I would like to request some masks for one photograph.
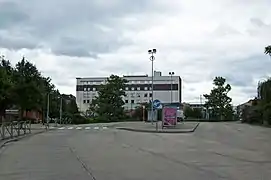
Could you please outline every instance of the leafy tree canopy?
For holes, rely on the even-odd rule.
[[[270,45],[266,47],[265,48],[265,54],[269,55],[271,58],[271,45]]]
[[[214,118],[218,118],[221,120],[225,119],[229,120],[229,118],[231,119],[233,115],[233,109],[231,104],[232,100],[228,95],[231,89],[231,86],[228,84],[226,84],[226,79],[222,77],[215,77],[213,81],[214,87],[211,91],[210,94],[206,94],[202,95],[206,98],[205,107],[208,109],[210,109],[211,115]]]
[[[5,60],[3,56],[1,56],[0,59],[0,98],[0,116],[4,116],[5,112],[5,111],[8,107],[12,105],[13,99],[12,97],[13,95],[14,84],[12,75],[13,71],[13,69],[9,61]]]
[[[98,90],[98,95],[95,100],[94,98],[92,101],[90,105],[90,111],[96,115],[97,115],[99,120],[104,121],[108,121],[108,122],[120,120],[124,118],[124,116],[125,118],[123,105],[125,104],[122,97],[125,96],[125,90],[124,92],[125,84],[128,81],[117,76],[115,75],[111,75],[107,80],[105,84],[101,85]]]
[[[47,105],[48,101],[47,98],[49,93],[50,108],[49,109],[49,116],[52,118],[58,118],[60,109],[60,97],[64,98],[63,99],[62,104],[62,108],[63,114],[68,114],[71,118],[76,112],[78,115],[78,111],[75,99],[75,97],[71,95],[61,95],[52,83],[50,77],[44,77],[37,68],[37,67],[28,61],[24,58],[20,61],[13,67],[8,60],[6,60],[4,56],[0,56],[0,116],[3,117],[5,116],[5,110],[9,108],[15,108],[21,110],[21,116],[23,111],[37,110],[38,111],[43,112],[43,116],[45,116],[47,109]]]

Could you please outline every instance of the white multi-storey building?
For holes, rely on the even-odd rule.
[[[152,93],[152,77],[147,75],[129,76],[123,76],[124,79],[129,80],[125,88],[126,96],[122,98],[124,98],[125,103],[124,107],[128,110],[133,109],[140,104],[144,103],[148,103],[153,98],[155,100],[157,99],[161,101],[162,104],[166,104],[171,103],[180,104],[182,100],[182,93],[181,89],[182,85],[180,76],[162,76],[161,72],[156,72],[155,70],[153,81],[154,79],[153,94]],[[94,97],[98,95],[97,88],[106,81],[106,77],[93,77],[91,78],[77,78],[76,93],[76,101],[80,112],[85,112],[89,107],[89,105]]]

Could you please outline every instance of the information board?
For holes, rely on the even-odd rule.
[[[163,127],[166,126],[175,126],[177,123],[177,108],[175,107],[164,107],[163,110],[163,120],[162,118],[163,122],[162,120]]]

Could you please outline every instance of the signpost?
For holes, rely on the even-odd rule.
[[[162,123],[162,127],[169,127],[176,126],[177,124],[177,108],[175,107],[164,107],[163,110],[162,115],[163,113]]]

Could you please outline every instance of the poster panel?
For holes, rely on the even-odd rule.
[[[163,126],[175,126],[177,123],[177,108],[175,107],[164,107],[163,110]]]

